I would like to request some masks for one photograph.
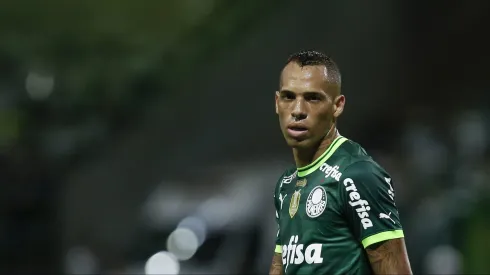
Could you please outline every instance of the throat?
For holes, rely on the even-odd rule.
[[[303,148],[293,148],[293,153],[296,165],[296,167],[304,167],[310,164],[317,158],[321,155],[323,150],[318,150],[321,148],[307,148],[309,149]]]
[[[334,134],[329,137],[325,137],[320,143],[319,145],[311,148],[293,148],[293,155],[296,163],[296,167],[301,168],[299,167],[304,167],[312,163],[322,155],[329,147],[335,139],[339,135],[337,131],[335,131]]]

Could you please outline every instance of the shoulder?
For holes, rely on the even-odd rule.
[[[276,185],[276,190],[277,190],[282,187],[283,184],[288,184],[290,183],[296,178],[297,174],[297,170],[295,166],[292,166],[290,167],[284,171],[278,179]]]
[[[363,160],[359,160],[349,165],[344,171],[341,178],[341,182],[346,186],[351,184],[362,185],[358,187],[367,188],[376,188],[384,185],[391,180],[389,174],[379,165],[375,161],[371,159],[367,159]]]
[[[372,159],[371,157],[363,147],[358,143],[352,140],[348,139],[346,139],[343,143],[341,147],[339,148],[342,153],[345,157],[347,157],[353,162]]]
[[[351,179],[362,179],[363,181],[384,180],[384,177],[389,177],[389,175],[382,166],[375,161],[366,151],[363,147],[354,141],[348,140],[342,148],[344,152],[344,156],[348,158],[347,164],[343,170],[342,179],[350,178]]]
[[[351,170],[351,171],[366,170],[366,169],[370,170],[383,170],[383,169],[362,146],[358,143],[350,139],[346,139],[346,140],[339,149],[341,155],[344,159],[346,165],[344,171]]]
[[[284,181],[291,180],[295,178],[297,174],[297,170],[295,166],[292,166],[290,167],[284,171],[279,179],[279,180]]]

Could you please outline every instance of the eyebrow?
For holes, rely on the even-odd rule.
[[[326,92],[322,91],[306,91],[301,94],[322,94],[329,95]],[[291,93],[295,94],[297,93],[287,89],[283,89],[278,92],[280,93]]]

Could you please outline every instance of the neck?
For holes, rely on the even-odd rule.
[[[325,136],[321,141],[319,145],[311,148],[293,148],[293,155],[296,163],[296,167],[303,167],[308,165],[314,161],[324,153],[335,139],[340,135],[337,130],[334,126],[333,131]]]

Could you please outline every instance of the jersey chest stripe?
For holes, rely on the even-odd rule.
[[[340,146],[346,141],[347,141],[347,138],[343,137],[338,137],[334,142],[318,160],[311,164],[302,168],[298,168],[298,175],[299,177],[303,177],[308,175],[312,173],[316,170],[319,169],[322,164],[331,157]]]

